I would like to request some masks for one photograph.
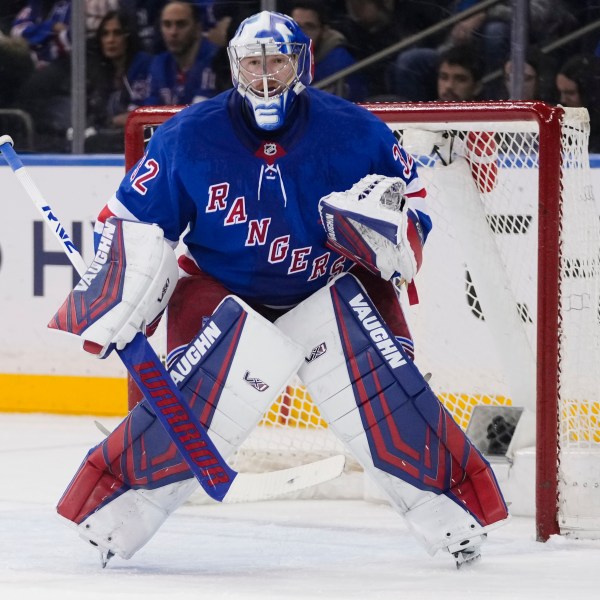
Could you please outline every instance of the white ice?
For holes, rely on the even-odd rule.
[[[280,501],[240,505],[185,505],[167,521],[155,537],[128,562],[115,557],[103,570],[95,549],[83,541],[54,510],[57,502],[88,449],[102,439],[91,417],[0,414],[0,600],[43,600],[226,599],[385,599],[404,600],[497,599],[510,600],[592,598],[597,593],[600,568],[600,542],[553,538],[545,544],[536,542],[533,519],[517,518],[490,535],[481,561],[471,568],[457,571],[449,554],[427,555],[411,536],[402,521],[388,506],[357,501]],[[118,420],[104,419],[113,428]]]

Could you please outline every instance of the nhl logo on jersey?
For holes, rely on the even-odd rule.
[[[273,143],[265,143],[264,148],[264,152],[265,156],[274,156],[277,152],[277,145]]]
[[[255,153],[255,156],[259,158],[264,160],[268,165],[273,165],[277,159],[281,158],[286,155],[284,148],[275,142],[263,141]]]
[[[250,377],[249,371],[246,371],[244,375],[244,380],[248,383],[254,388],[260,392],[266,391],[270,386],[258,378]]]

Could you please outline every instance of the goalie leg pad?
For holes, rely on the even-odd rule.
[[[507,509],[491,468],[446,411],[387,327],[364,290],[352,275],[344,274],[275,322],[287,335],[307,346],[307,356],[299,374],[331,428],[384,491],[398,511],[404,515],[430,553],[480,535],[491,526],[507,518]]]
[[[169,514],[184,502],[198,486],[186,463],[146,402],[141,401],[107,439],[91,451],[58,504],[58,513],[78,525],[80,535],[92,543],[127,559],[149,540]],[[303,359],[303,349],[239,299],[228,297],[220,305],[201,330],[170,368],[170,373],[192,410],[207,429],[219,452],[226,458],[236,450],[280,393]],[[178,423],[179,415],[174,411],[172,418],[174,424]]]

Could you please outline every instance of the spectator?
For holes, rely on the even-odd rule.
[[[71,108],[70,47],[70,26],[71,4],[69,0],[50,1],[46,0],[29,0],[26,5],[16,16],[11,31],[11,36],[25,40],[32,53],[36,68],[32,74],[23,84],[17,95],[16,101],[20,107],[31,115],[35,128],[36,150],[46,152],[64,152],[69,151],[65,133],[70,126]]]
[[[5,108],[14,107],[18,91],[29,76],[33,73],[34,67],[34,63],[26,43],[21,39],[11,38],[0,32],[0,108]]]
[[[454,45],[470,41],[479,41],[487,73],[501,68],[510,55],[510,32],[514,9],[513,3],[507,0],[456,24],[451,31],[447,44]],[[528,44],[541,46],[577,28],[577,20],[573,13],[571,0],[528,0]],[[482,0],[458,0],[455,4],[455,12],[459,12],[478,4]]]
[[[122,11],[109,11],[100,22],[96,36],[99,53],[91,63],[90,73],[93,75],[88,92],[88,124],[98,132],[86,141],[86,151],[99,152],[124,152],[124,126],[129,112],[143,103],[148,94],[149,69],[152,56],[140,50],[139,39],[129,15]]]
[[[486,11],[479,12],[466,19],[462,20],[454,25],[443,48],[469,43],[476,44],[481,53],[485,67],[485,72],[490,72],[501,68],[510,53],[510,40],[511,14],[492,7]],[[455,5],[455,13],[459,13],[479,3],[482,0],[459,0]],[[511,7],[506,9],[512,10],[512,2]]]
[[[356,61],[347,49],[348,43],[344,35],[329,26],[325,7],[318,0],[306,0],[293,3],[289,14],[313,42],[315,69],[313,83],[317,83],[335,73],[356,63]],[[367,96],[367,90],[363,78],[360,74],[352,74],[340,82],[337,82],[325,90],[353,101],[361,101]]]
[[[141,43],[141,49],[151,54],[156,54],[166,51],[160,32],[160,15],[168,0],[120,0],[120,9],[129,13],[132,18],[135,17],[136,27],[137,33]]]
[[[484,75],[502,68],[510,56],[510,35],[513,12],[512,3],[506,1],[465,19],[454,25],[443,43],[434,47],[412,48],[401,52],[397,57],[390,71],[390,86],[392,92],[409,101],[426,101],[435,99],[434,73],[439,59],[439,54],[450,47],[465,43],[473,44],[482,58],[485,70]],[[540,46],[574,29],[577,25],[577,20],[572,12],[570,3],[563,0],[530,0],[528,5],[529,15],[529,32],[528,45]],[[495,80],[487,84],[481,96],[488,99],[496,99],[505,97],[506,91],[502,80]],[[482,0],[456,0],[449,8],[451,14],[457,14],[478,4]]]
[[[524,58],[523,87],[523,92],[521,97],[511,99],[528,101],[535,100],[540,100],[552,103],[556,101],[556,96],[554,84],[554,76],[556,69],[553,68],[554,62],[549,56],[543,54],[535,47],[530,46],[526,51]],[[512,62],[509,58],[504,65],[503,70],[505,89],[504,93],[501,99],[509,99],[510,95],[512,72]]]
[[[525,42],[530,46],[541,47],[573,31],[580,25],[587,24],[583,19],[579,24],[574,12],[575,4],[581,5],[580,0],[528,0],[528,38]],[[513,3],[506,1],[488,10],[486,14],[486,20],[493,20],[496,24],[496,31],[500,31],[503,26],[506,33],[504,43],[497,42],[492,46],[493,54],[486,51],[490,43],[484,37],[484,58],[487,62],[486,73],[496,70],[499,66],[495,60],[502,57],[504,62],[510,58],[510,52],[508,43],[510,39],[509,33],[514,10]],[[552,64],[559,64],[575,51],[570,46],[566,45],[554,50]],[[485,93],[486,97],[496,99],[502,97],[503,89],[494,82],[490,82],[486,87]],[[544,86],[543,94],[552,96],[552,86],[546,85],[545,79],[541,82]],[[550,60],[547,56],[543,61]],[[545,72],[542,77],[547,77]]]
[[[585,18],[581,10],[581,6],[586,3],[579,0],[528,0],[528,25],[529,43],[540,47],[575,30],[578,26],[585,24]],[[486,14],[487,18],[505,22],[509,28],[513,16],[514,8],[513,3],[507,0],[489,9]],[[575,14],[576,6],[581,16],[580,22]]]
[[[145,105],[174,105],[195,103],[216,95],[216,77],[212,65],[218,47],[203,36],[198,7],[192,3],[184,0],[170,0],[161,11],[160,24],[161,34],[167,50],[154,57],[150,69],[150,92],[145,101]]]
[[[590,116],[590,136],[589,151],[595,153],[600,152],[600,58],[590,54],[579,54],[568,59],[559,69],[556,76],[556,86],[559,96],[559,103],[567,107],[584,107],[588,109]]]
[[[232,87],[232,81],[229,58],[227,47],[229,40],[233,38],[238,27],[242,21],[260,11],[260,3],[252,1],[236,2],[223,1],[215,3],[213,7],[213,13],[215,24],[210,30],[205,33],[207,39],[219,47],[212,62],[212,67],[215,73],[217,94]]]
[[[509,54],[510,23],[501,16],[491,15],[483,11],[455,24],[444,41],[435,47],[426,47],[412,48],[400,52],[390,69],[390,91],[406,101],[431,101],[437,99],[437,73],[441,54],[453,47],[469,44],[480,57],[486,72],[501,68]],[[459,0],[449,3],[444,3],[449,15],[460,13],[476,4],[481,0]]]
[[[23,113],[22,108],[17,102],[17,94],[21,87],[34,70],[34,64],[28,46],[22,39],[10,38],[0,30],[0,130],[11,135],[18,151],[29,151],[33,149],[33,129],[29,115]]]
[[[242,11],[246,14],[250,14],[254,11],[259,10],[261,0],[187,0],[196,6],[198,17],[202,24],[205,37],[218,46],[226,46],[227,40],[224,43],[221,39],[228,27],[223,19],[223,14],[231,15]],[[137,15],[138,27],[144,48],[148,51],[154,53],[164,52],[166,48],[160,32],[160,13],[169,0],[121,0],[121,6],[128,9],[132,4]],[[215,39],[211,39],[214,34]]]
[[[218,7],[214,7],[211,11],[213,25],[208,30],[204,32],[204,35],[207,39],[220,48],[226,48],[229,38],[230,40],[229,34],[233,21],[235,13],[237,9],[229,9],[229,7],[225,7],[221,9]]]
[[[436,50],[424,48],[415,49],[411,54],[405,54],[404,58],[410,56],[411,60],[403,63],[399,61],[396,62],[394,74],[395,80],[393,91],[401,101],[466,101],[479,99],[483,88],[482,80],[484,72],[484,64],[476,43],[467,42],[455,46],[451,46],[441,53]]]
[[[438,50],[431,48],[412,48],[400,53],[392,64],[389,71],[390,91],[401,101],[434,101],[437,96],[437,68],[440,54]]]
[[[523,67],[523,87],[521,97],[511,97],[510,93],[513,76],[513,68],[511,59],[506,61],[503,68],[504,81],[506,88],[506,99],[523,100],[533,100],[540,99],[539,95],[538,76],[536,66],[529,60],[525,59]]]
[[[28,44],[33,53],[37,66],[42,67],[59,59],[69,55],[71,46],[70,39],[70,27],[71,5],[70,0],[29,0],[24,8],[17,14],[11,29],[11,36],[23,38]]]
[[[450,102],[463,101],[473,101],[478,100],[482,90],[483,64],[481,57],[472,45],[467,43],[451,47],[441,55],[437,73],[437,100]]]

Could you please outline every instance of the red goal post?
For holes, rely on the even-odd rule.
[[[598,209],[591,188],[587,143],[590,127],[585,109],[565,109],[538,102],[509,102],[473,103],[389,103],[364,105],[389,125],[418,162],[427,187],[435,225],[425,250],[423,270],[416,279],[422,301],[411,324],[416,343],[416,361],[423,372],[432,371],[432,387],[462,427],[468,426],[475,406],[507,406],[524,408],[507,455],[509,461],[517,461],[520,449],[535,445],[536,466],[535,503],[538,540],[559,533],[600,537],[600,467],[600,437],[598,360],[600,356],[599,251],[600,247]],[[280,457],[288,443],[301,453],[317,453],[326,446],[317,430],[326,429],[300,382],[291,384],[272,416],[266,415],[263,430],[271,434],[280,424],[286,433],[272,447],[260,452]],[[182,107],[149,107],[136,110],[128,118],[125,144],[126,166],[129,170],[142,156],[150,132]],[[287,442],[298,433],[314,441]],[[585,488],[584,499],[572,496]],[[252,452],[250,462],[257,460],[258,450]]]

